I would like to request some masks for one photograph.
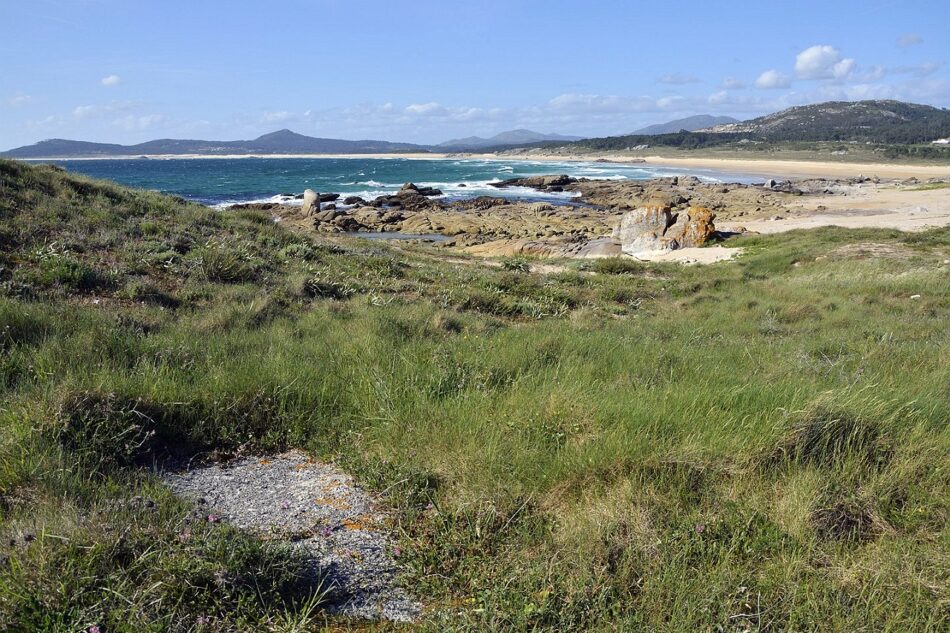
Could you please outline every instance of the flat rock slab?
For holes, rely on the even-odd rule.
[[[205,502],[209,508],[223,520],[264,537],[290,541],[312,560],[316,571],[333,590],[329,612],[357,618],[410,622],[419,614],[421,606],[396,585],[397,566],[392,556],[392,542],[385,530],[385,513],[374,498],[354,484],[352,478],[331,465],[316,461],[298,450],[271,457],[246,457],[224,464],[216,464],[164,474],[164,479],[176,494]]]

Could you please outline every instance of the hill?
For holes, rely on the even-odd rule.
[[[445,142],[435,147],[424,145],[373,140],[350,140],[310,137],[284,129],[249,140],[227,141],[213,141],[190,139],[157,139],[133,145],[125,145],[58,139],[46,140],[0,153],[2,157],[23,159],[158,155],[208,155],[339,154],[427,152],[434,150],[471,150],[514,146],[547,141],[575,141],[582,137],[538,133],[523,129],[507,131],[488,138],[474,136]]]
[[[737,119],[727,116],[718,116],[703,114],[670,121],[665,123],[653,124],[632,132],[633,135],[653,135],[669,133],[674,133],[682,131],[696,131],[701,129],[724,124],[737,123]]]
[[[925,143],[950,134],[950,110],[925,105],[889,100],[870,100],[853,102],[830,102],[794,107],[772,114],[741,122],[711,126],[700,131],[716,133],[742,134],[774,141],[862,141],[882,143]]]
[[[496,147],[520,145],[550,141],[572,141],[581,140],[582,137],[556,134],[544,134],[525,129],[518,129],[500,133],[488,138],[474,136],[446,141],[436,147],[444,149],[482,149],[492,147]]]
[[[52,158],[192,154],[204,155],[309,154],[419,152],[429,151],[427,147],[414,144],[372,140],[347,140],[311,137],[303,135],[286,129],[263,135],[253,140],[223,141],[190,140],[184,139],[162,139],[149,141],[134,145],[105,144],[59,139],[53,139],[3,152],[0,156],[12,158]]]
[[[857,102],[829,102],[791,108],[781,112],[737,123],[719,125],[693,132],[684,131],[653,135],[639,134],[585,139],[563,147],[597,151],[625,151],[639,146],[666,147],[685,150],[719,148],[740,148],[744,150],[770,151],[800,143],[855,143],[878,144],[880,153],[889,158],[910,157],[929,159],[950,158],[950,149],[930,144],[932,140],[950,135],[950,110],[930,106],[893,101],[861,101]]]

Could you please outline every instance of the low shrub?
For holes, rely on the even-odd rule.
[[[209,281],[221,283],[246,283],[254,280],[257,275],[254,269],[241,255],[222,246],[202,248],[197,255],[198,266],[201,272]]]
[[[618,275],[629,275],[642,274],[646,269],[645,264],[636,260],[618,257],[605,258],[595,259],[584,264],[583,268],[584,270],[601,274]]]

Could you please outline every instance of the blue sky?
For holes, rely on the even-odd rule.
[[[725,114],[745,118],[804,103],[835,99],[893,98],[950,107],[950,0],[780,2],[493,0],[271,0],[267,2],[240,0],[0,0],[0,150],[54,137],[126,143],[164,137],[240,139],[286,127],[310,135],[355,139],[368,138],[429,143],[472,134],[488,135],[516,127],[578,135],[622,134],[647,124],[698,113]]]

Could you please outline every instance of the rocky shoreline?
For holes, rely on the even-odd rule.
[[[704,246],[717,236],[747,232],[744,224],[778,220],[823,211],[822,200],[852,197],[889,187],[909,189],[921,184],[917,179],[884,183],[875,178],[768,180],[761,184],[709,183],[692,176],[664,178],[643,181],[578,179],[561,174],[513,179],[493,184],[498,188],[520,187],[546,193],[572,193],[571,203],[533,202],[498,196],[482,196],[448,202],[440,198],[442,191],[407,183],[399,192],[370,200],[306,191],[303,206],[270,203],[238,205],[230,208],[269,211],[276,220],[303,231],[332,235],[361,233],[438,234],[450,237],[438,245],[478,255],[529,255],[547,257],[597,257],[626,255],[649,260],[671,251]]]

